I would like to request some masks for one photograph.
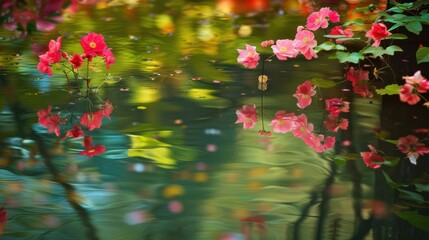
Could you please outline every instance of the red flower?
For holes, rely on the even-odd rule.
[[[0,236],[1,236],[4,230],[4,226],[6,222],[8,217],[8,213],[7,212],[4,208],[0,208]]]
[[[105,104],[102,111],[103,111],[104,116],[106,116],[110,121],[110,115],[113,111],[113,107],[112,103],[108,100],[107,101],[106,99]]]
[[[311,82],[308,80],[306,81],[297,87],[296,93],[292,95],[298,100],[297,105],[300,108],[305,108],[311,104],[312,100],[312,95],[313,97],[316,93],[316,89],[315,91],[316,86],[312,86]]]
[[[55,136],[60,136],[60,129],[59,125],[62,124],[63,124],[63,122],[59,116],[58,114],[55,114],[51,116],[47,119],[46,127],[47,127],[48,132],[53,132],[57,135]]]
[[[344,130],[346,130],[348,127],[348,120],[344,118],[339,118],[338,116],[330,115],[329,115],[327,119],[324,122],[324,124],[327,130],[334,132],[337,132],[340,128]]]
[[[57,63],[61,60],[62,56],[61,52],[62,40],[60,36],[59,38],[58,36],[57,41],[53,40],[50,40],[49,45],[49,49],[46,54],[48,55],[50,64],[51,63]]]
[[[49,76],[52,76],[52,72],[49,61],[49,56],[46,54],[44,54],[39,56],[39,62],[37,66],[37,68],[41,73],[46,74]]]
[[[87,34],[89,35],[84,36],[81,40],[81,45],[83,49],[85,54],[95,56],[95,55],[102,56],[105,54],[106,47],[106,43],[104,41],[104,37],[100,34],[92,33]]]
[[[327,99],[326,102],[326,110],[328,110],[333,116],[337,116],[342,112],[349,112],[349,102],[343,100],[338,98],[333,98],[331,99]]]
[[[45,127],[47,127],[47,122],[50,115],[50,114],[52,107],[50,104],[47,109],[42,109],[37,112],[38,118],[38,120],[39,124]]]
[[[85,136],[83,141],[82,143],[85,148],[86,149],[79,153],[90,158],[96,155],[101,154],[105,152],[105,146],[101,145],[92,145],[92,137],[90,136]]]
[[[386,25],[382,23],[374,23],[371,28],[365,35],[365,36],[370,38],[374,40],[374,44],[373,42],[372,46],[379,46],[382,40],[386,38],[392,34],[387,30],[387,29]]]
[[[423,155],[424,154],[429,153],[429,148],[424,145],[426,144],[421,143],[417,137],[413,135],[407,135],[409,136],[399,138],[397,146],[399,150],[403,153],[407,154],[407,155],[410,160],[411,164],[416,164],[416,160],[418,159],[419,155]]]
[[[81,116],[80,123],[82,125],[86,127],[90,131],[101,127],[102,123],[102,119],[104,116],[103,110],[102,112],[101,110],[94,113],[85,113]]]
[[[73,125],[73,128],[67,131],[66,137],[76,138],[84,136],[84,133],[81,127],[77,125]]]
[[[366,166],[375,169],[381,167],[381,164],[377,164],[377,162],[384,162],[384,156],[380,155],[377,151],[372,145],[368,145],[369,149],[370,147],[371,152],[361,152],[360,154]]]
[[[110,69],[110,64],[111,64],[115,62],[115,58],[111,50],[111,48],[109,48],[105,51],[104,55],[104,59],[106,66],[107,69]]]
[[[79,69],[81,66],[83,62],[83,60],[82,56],[76,53],[70,58],[69,59],[68,61],[72,64],[74,69]]]

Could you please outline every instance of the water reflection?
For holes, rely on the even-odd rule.
[[[28,38],[15,38],[14,34],[3,30],[2,51],[0,57],[2,91],[0,120],[2,144],[0,163],[0,203],[9,213],[4,235],[6,239],[251,239],[303,239],[348,239],[352,236],[368,235],[372,205],[378,204],[379,216],[385,214],[383,202],[372,201],[374,175],[358,161],[349,161],[345,167],[337,167],[329,156],[321,156],[290,135],[259,136],[256,129],[245,131],[234,125],[236,109],[246,102],[259,102],[256,71],[244,71],[235,64],[236,54],[235,49],[247,42],[257,43],[278,36],[279,31],[291,34],[304,17],[292,13],[308,11],[293,2],[268,8],[268,1],[254,1],[250,4],[234,1],[173,2],[163,1],[112,1],[108,3],[88,1],[77,13],[69,15],[51,32],[35,32]],[[106,146],[106,152],[89,159],[78,154],[82,149],[81,140],[71,139],[59,141],[38,124],[36,112],[51,103],[61,109],[74,101],[66,92],[67,84],[59,75],[47,80],[36,71],[37,59],[32,52],[31,45],[44,43],[60,34],[69,42],[75,42],[69,49],[79,46],[78,39],[94,29],[105,35],[117,58],[108,77],[99,71],[93,81],[94,86],[103,83],[97,94],[102,98],[109,98],[114,104],[115,112],[93,136],[94,140]],[[299,59],[283,63],[272,63],[269,67],[270,79],[265,102],[267,115],[279,108],[294,109],[296,102],[291,95],[299,84],[311,77],[335,78],[342,75],[342,68],[321,55],[319,61],[309,63]],[[371,128],[379,126],[380,99],[368,100],[354,99],[350,123],[355,130],[340,137],[345,144],[337,151],[358,152],[365,149],[369,139],[375,138]],[[321,125],[321,108],[316,108],[307,114],[316,127]],[[254,16],[236,15],[250,11]],[[328,92],[334,97],[338,92]]]

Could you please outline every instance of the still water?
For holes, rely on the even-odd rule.
[[[236,124],[236,110],[249,103],[260,105],[260,93],[257,88],[257,78],[261,70],[244,69],[236,63],[237,50],[246,43],[258,45],[262,40],[293,37],[296,26],[306,21],[297,4],[284,3],[260,13],[246,15],[245,10],[236,10],[238,14],[224,13],[217,1],[113,1],[109,4],[104,3],[81,5],[77,12],[65,14],[54,30],[31,32],[27,37],[18,37],[16,32],[1,29],[0,78],[1,84],[0,107],[1,149],[0,170],[0,206],[5,208],[9,214],[2,239],[101,239],[105,240],[164,239],[273,239],[349,239],[357,230],[357,215],[365,220],[373,207],[374,173],[358,159],[351,164],[339,167],[289,134],[258,135],[259,125],[249,131]],[[33,49],[63,35],[63,47],[80,50],[79,40],[89,32],[101,33],[117,59],[105,76],[104,66],[94,70],[92,86],[102,84],[97,93],[100,98],[111,100],[114,110],[110,119],[104,119],[102,127],[91,132],[95,143],[106,146],[105,153],[88,158],[79,154],[82,150],[81,139],[58,141],[57,137],[38,124],[37,112],[52,104],[52,111],[67,115],[86,107],[78,93],[68,93],[67,80],[60,74],[49,77],[37,71],[38,58]],[[309,62],[299,58],[285,62],[271,61],[265,69],[270,81],[264,98],[265,126],[278,109],[296,111],[296,100],[292,97],[297,85],[310,78],[317,77],[335,79],[343,77],[343,67],[321,54],[318,60]],[[346,136],[338,136],[339,141],[351,142],[354,153],[367,149],[367,143],[375,140],[371,129],[379,125],[380,102],[376,99],[353,99],[351,125],[357,130]],[[316,104],[307,114],[316,127],[321,125],[322,104]],[[334,96],[340,92],[333,90],[325,94]],[[369,233],[366,239],[373,239]]]

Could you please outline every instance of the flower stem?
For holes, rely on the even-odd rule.
[[[68,76],[68,75],[64,69],[63,72],[65,74],[69,88],[69,91],[72,92],[72,88],[69,77]]]

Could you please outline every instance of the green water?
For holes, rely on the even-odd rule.
[[[289,134],[275,134],[269,137],[258,136],[259,124],[249,131],[236,124],[235,110],[244,104],[255,103],[260,110],[260,97],[256,82],[261,68],[254,70],[245,69],[236,63],[237,49],[248,43],[255,45],[268,38],[292,37],[297,25],[305,22],[305,17],[292,11],[281,14],[275,10],[253,17],[235,17],[219,12],[212,1],[183,2],[147,1],[136,5],[127,4],[87,6],[74,14],[70,14],[50,32],[32,32],[27,38],[17,38],[15,32],[1,30],[0,51],[0,123],[2,146],[0,177],[0,205],[8,211],[9,216],[2,239],[101,239],[105,240],[164,239],[245,239],[241,233],[246,226],[251,229],[252,239],[349,239],[357,228],[356,210],[366,219],[372,207],[374,171],[365,167],[360,159],[339,167]],[[103,34],[116,59],[109,72],[108,79],[98,93],[101,98],[110,100],[115,108],[110,120],[104,119],[102,128],[92,131],[95,143],[106,145],[106,152],[89,159],[78,154],[82,149],[81,140],[67,140],[58,142],[55,136],[37,123],[37,111],[52,104],[54,110],[67,114],[72,109],[85,109],[77,93],[69,94],[66,81],[60,73],[48,78],[37,71],[38,57],[32,53],[32,44],[44,44],[61,35],[65,49],[80,48],[79,39],[91,31]],[[343,67],[321,53],[318,60],[309,62],[300,58],[284,62],[272,61],[265,69],[270,81],[265,96],[265,127],[277,110],[296,111],[296,100],[292,97],[297,85],[310,78],[319,77],[337,79],[343,76]],[[380,99],[355,99],[349,94],[352,105],[350,124],[356,130],[346,135],[337,135],[338,141],[350,140],[353,153],[365,150],[368,143],[374,141],[373,128],[379,126]],[[76,202],[82,207],[81,215],[67,200],[64,187],[55,182],[40,152],[38,142],[42,142],[54,166],[66,182],[75,188]],[[305,112],[317,128],[321,124],[323,103],[319,101]],[[240,220],[251,215],[263,217],[265,231],[258,231],[257,224],[250,225]],[[105,78],[103,67],[92,77],[94,85],[100,84]],[[252,33],[248,36],[239,35],[241,25],[251,26]],[[324,97],[345,94],[339,90],[329,90]]]

